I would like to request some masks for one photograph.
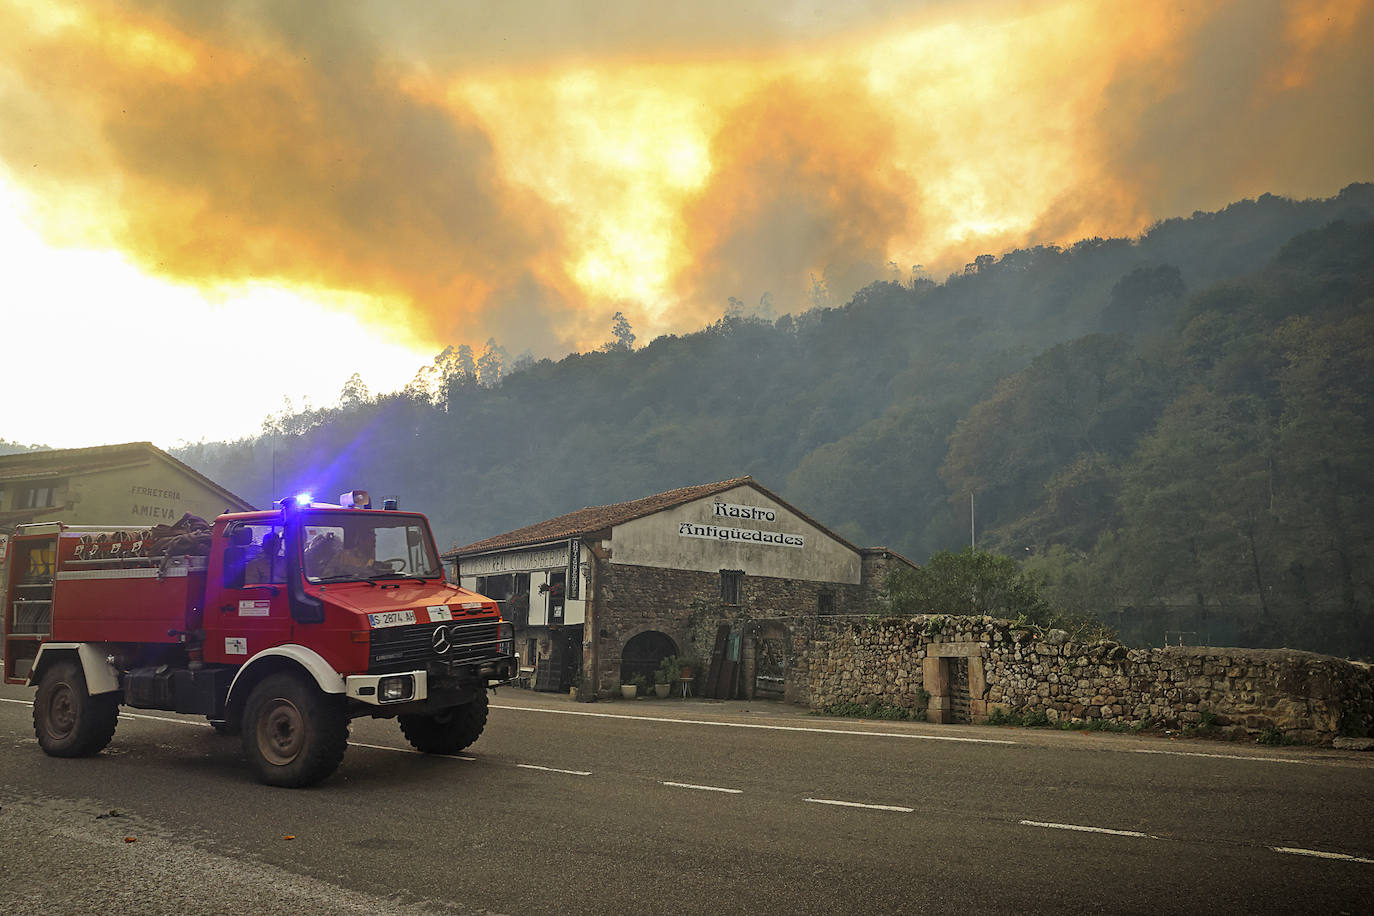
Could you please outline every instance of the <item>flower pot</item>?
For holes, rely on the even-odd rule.
[[[693,670],[691,666],[683,665],[680,669],[680,679],[685,680],[691,680],[693,676]]]
[[[654,685],[654,690],[655,694],[658,698],[663,699],[668,697],[671,689],[671,685],[664,683],[658,683]]]
[[[632,684],[628,685],[621,685],[620,689],[622,697],[625,699],[635,699],[637,694],[637,687]]]

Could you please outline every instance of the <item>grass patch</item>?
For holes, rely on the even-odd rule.
[[[906,721],[926,721],[926,704],[910,708],[894,706],[875,701],[867,704],[851,702],[834,704],[817,710],[811,710],[809,714],[821,716]]]

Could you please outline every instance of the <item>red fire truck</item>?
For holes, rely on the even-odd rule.
[[[352,717],[397,718],[407,740],[422,753],[454,754],[478,739],[487,719],[487,689],[519,675],[511,625],[502,621],[496,602],[446,582],[425,516],[388,507],[373,510],[364,491],[351,491],[336,505],[321,505],[304,496],[285,500],[274,510],[231,514],[169,532],[129,532],[46,523],[20,526],[10,541],[5,618],[4,682],[37,686],[32,716],[39,745],[49,756],[76,757],[97,754],[113,739],[120,705],[204,715],[219,732],[241,735],[244,753],[259,780],[275,786],[306,786],[327,778],[342,761]]]

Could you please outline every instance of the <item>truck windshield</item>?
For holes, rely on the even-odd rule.
[[[427,526],[421,518],[400,516],[367,511],[311,512],[301,517],[304,573],[310,581],[365,580],[396,578],[433,578],[441,574]]]

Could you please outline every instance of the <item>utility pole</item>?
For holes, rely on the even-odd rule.
[[[974,498],[974,493],[970,490],[970,546],[971,550],[976,549],[975,538]]]

